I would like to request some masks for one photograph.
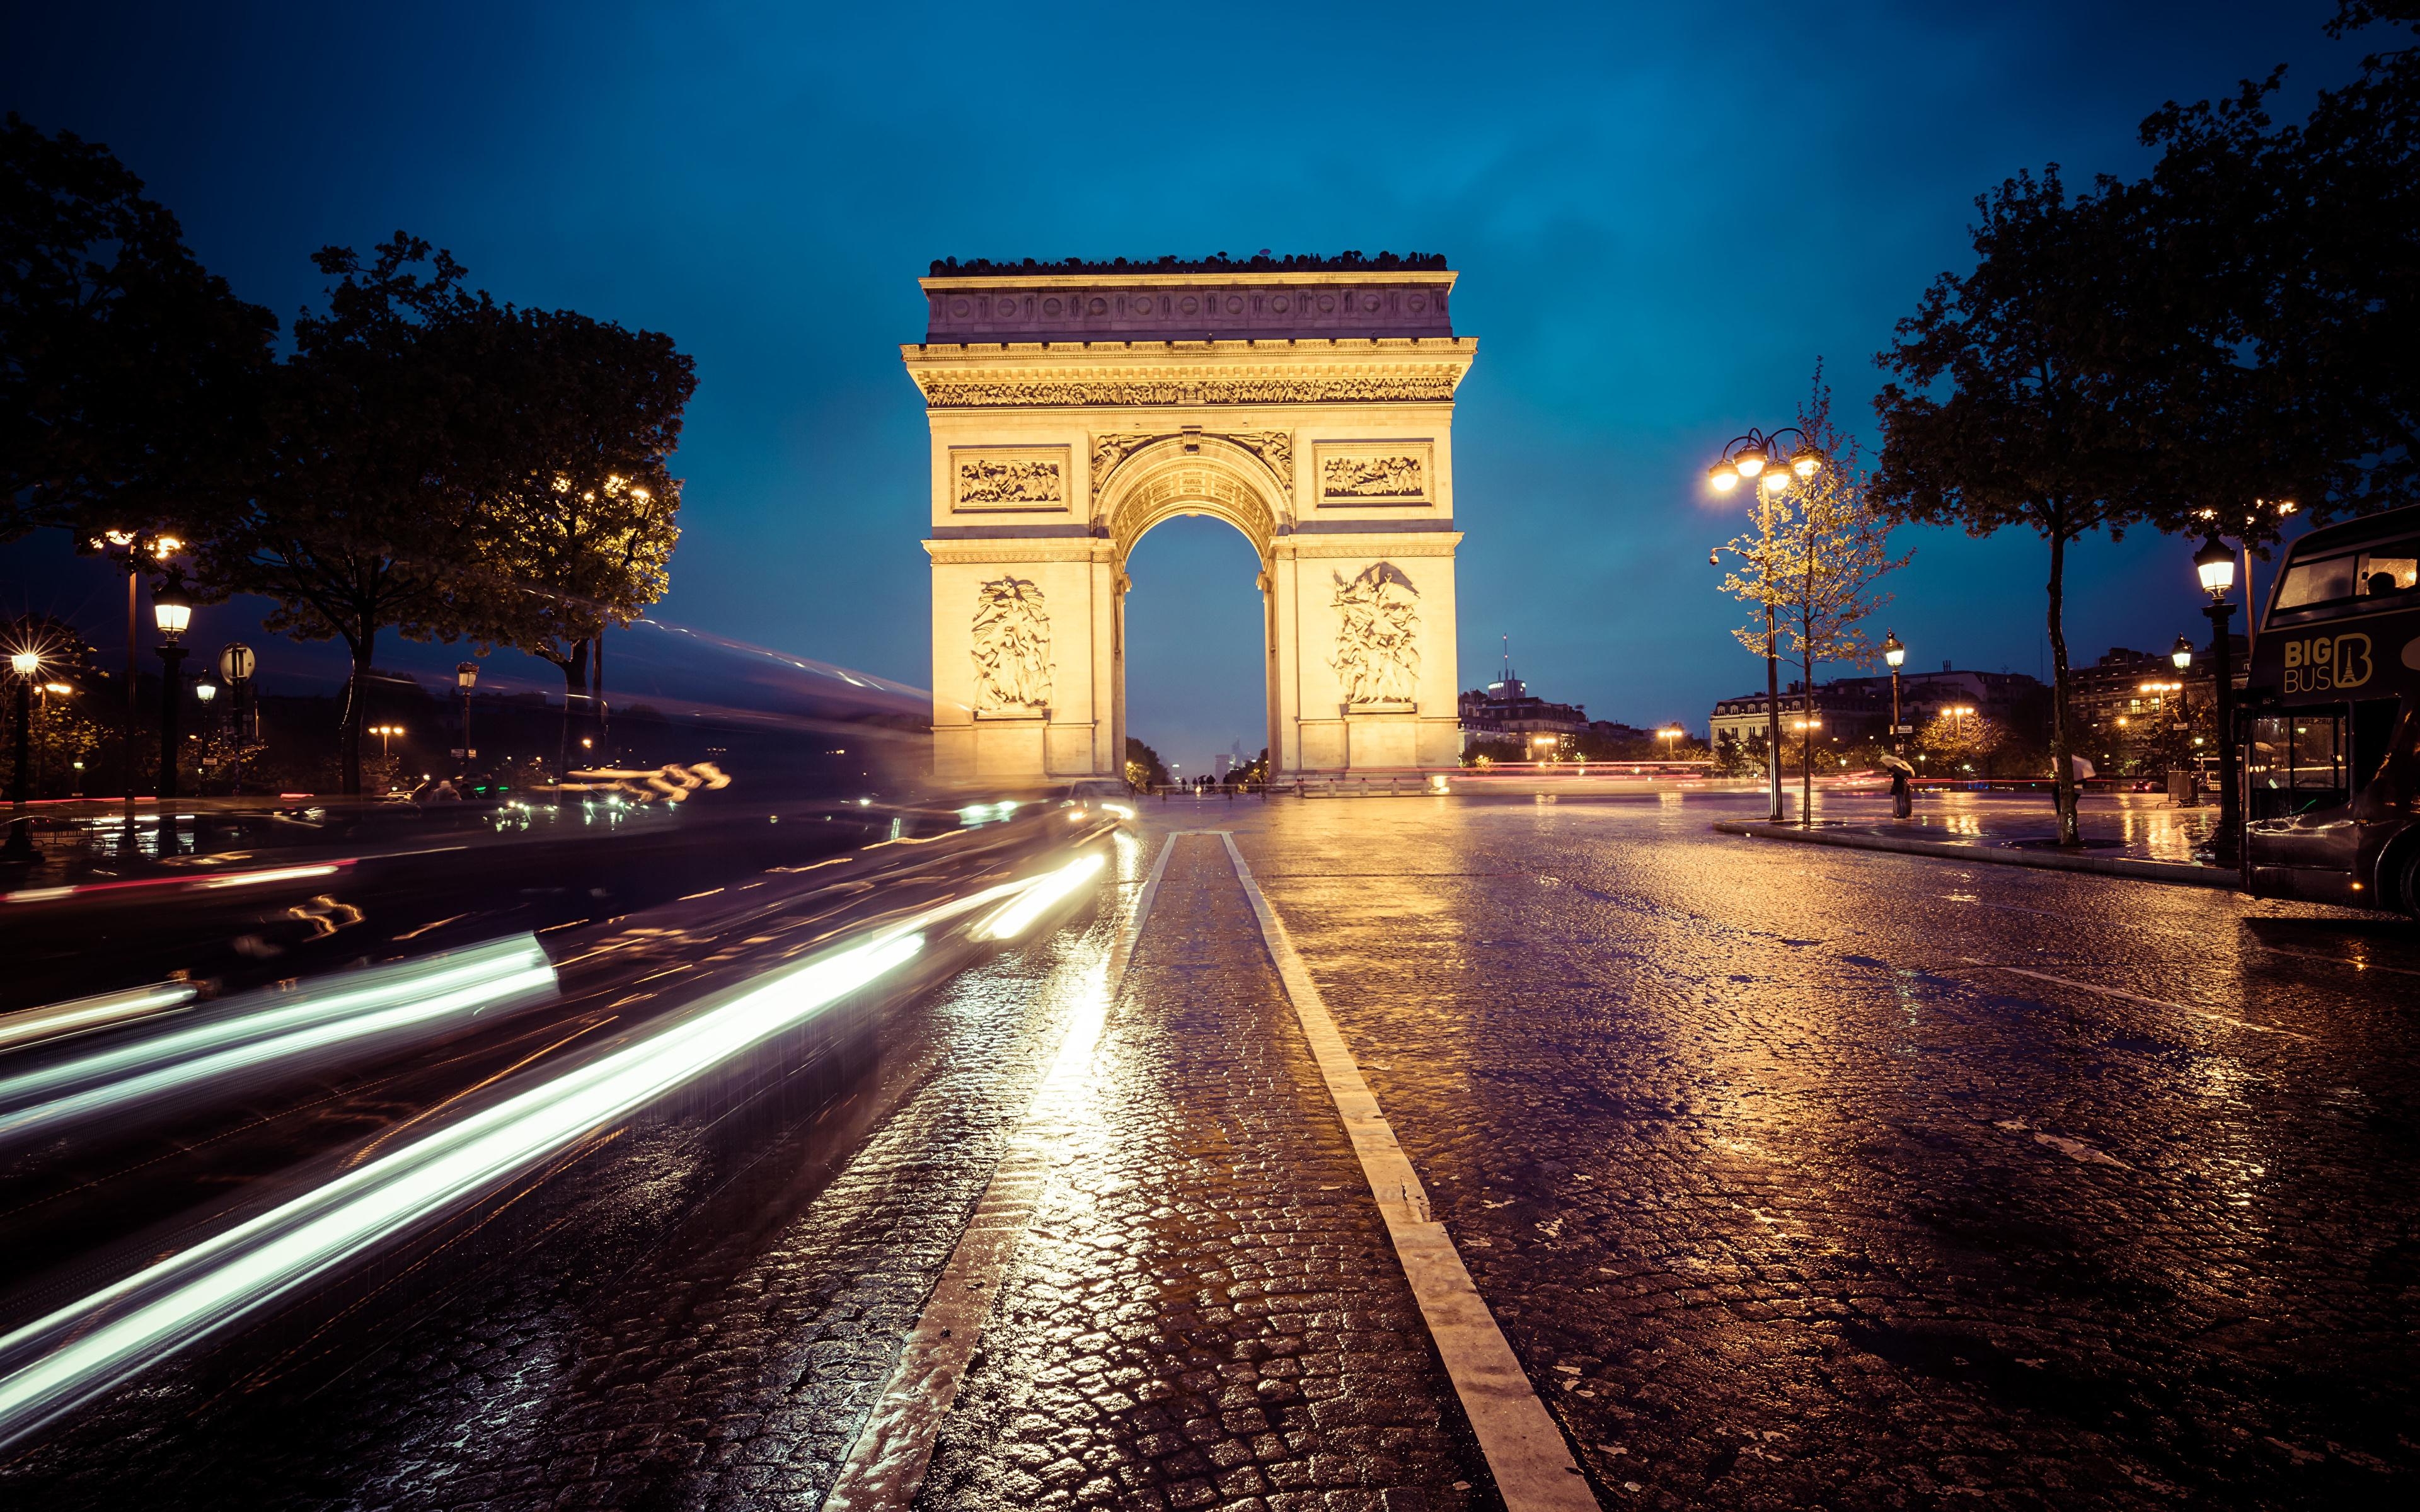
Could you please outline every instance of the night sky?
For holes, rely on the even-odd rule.
[[[2168,98],[2205,98],[2287,61],[2302,89],[2346,77],[2359,49],[2320,35],[2333,0],[2178,4],[1455,7],[813,7],[40,5],[11,0],[0,39],[0,100],[37,124],[107,143],[177,214],[201,258],[286,321],[318,290],[308,252],[409,228],[452,250],[495,296],[669,332],[696,359],[700,383],[675,471],[686,478],[685,534],[660,619],[924,686],[928,681],[925,421],[894,348],[923,334],[917,278],[931,259],[1438,250],[1459,270],[1455,328],[1481,345],[1455,414],[1463,684],[1487,681],[1505,634],[1532,689],[1629,722],[1702,721],[1712,700],[1762,685],[1704,555],[1734,529],[1699,483],[1717,447],[1745,427],[1787,424],[1822,356],[1851,424],[1871,436],[1872,357],[1937,271],[1965,268],[1972,197],[2022,166],[2139,173],[2138,120]],[[1226,527],[1193,518],[1156,531],[1135,554],[1131,728],[1191,771],[1233,740],[1262,744],[1258,610],[1249,548]],[[1919,665],[2043,670],[2041,544],[1907,531],[1916,555],[1885,615]],[[2186,543],[2133,536],[2077,553],[2069,638],[2080,662],[2117,643],[2158,650],[2196,622]],[[0,606],[105,615],[107,579],[63,569],[54,536],[0,551]],[[230,607],[196,639],[253,631]],[[381,663],[447,665],[458,653],[397,653]]]

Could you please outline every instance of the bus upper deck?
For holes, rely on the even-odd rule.
[[[2317,530],[2293,543],[2273,587],[2254,641],[2241,724],[2247,819],[2244,860],[2247,884],[2256,894],[2420,911],[2420,826],[2414,824],[2420,770],[2415,770],[2413,709],[2420,694],[2420,508],[2406,508]]]

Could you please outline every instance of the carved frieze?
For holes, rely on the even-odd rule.
[[[1321,507],[1388,506],[1424,506],[1435,502],[1433,443],[1426,440],[1357,442],[1320,442],[1315,446],[1314,473],[1317,504]]]
[[[1349,581],[1332,573],[1336,590],[1332,605],[1341,615],[1333,661],[1348,705],[1356,707],[1412,707],[1417,702],[1419,663],[1417,642],[1419,595],[1408,576],[1392,563],[1379,561]]]
[[[1050,629],[1040,589],[1034,582],[1010,575],[981,584],[972,626],[972,654],[980,710],[991,712],[1047,709],[1051,692]]]
[[[1162,406],[1183,404],[1350,403],[1451,400],[1458,376],[1450,372],[1355,377],[1307,376],[1283,378],[1202,378],[1199,380],[966,380],[922,375],[921,379],[929,408]]]
[[[984,448],[951,448],[948,463],[953,508],[964,511],[1063,511],[1068,507],[1068,448],[1062,446],[1011,446]]]

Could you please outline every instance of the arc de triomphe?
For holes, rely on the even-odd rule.
[[[901,354],[927,406],[931,444],[934,761],[937,777],[1018,779],[1112,777],[1122,772],[1125,735],[1124,603],[1128,555],[1144,532],[1177,515],[1213,515],[1240,530],[1258,554],[1264,604],[1268,748],[1274,771],[1290,774],[1452,764],[1459,758],[1450,415],[1477,343],[1452,333],[1448,301],[1456,276],[1439,257],[1360,258],[1050,265],[938,264],[924,280],[929,330]]]

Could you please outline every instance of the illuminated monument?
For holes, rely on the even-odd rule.
[[[1118,776],[1125,742],[1124,603],[1128,553],[1152,527],[1177,515],[1213,515],[1241,531],[1258,554],[1264,604],[1268,749],[1282,775],[1455,764],[1458,752],[1451,420],[1453,396],[1477,344],[1452,334],[1448,300],[1456,276],[1438,257],[1347,257],[1032,265],[937,263],[922,284],[929,304],[926,339],[901,351],[927,406],[931,442],[934,757],[937,776],[1014,779]]]

